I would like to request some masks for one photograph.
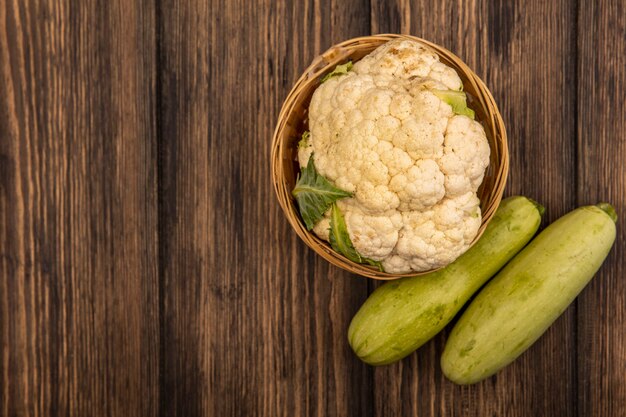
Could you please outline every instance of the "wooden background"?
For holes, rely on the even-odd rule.
[[[162,0],[140,1],[0,0],[0,416],[602,416],[626,416],[626,173],[626,3],[622,0],[511,0],[481,1],[285,0]],[[354,358],[345,339],[348,322],[375,284],[332,267],[303,245],[288,226],[273,194],[269,172],[270,139],[279,109],[293,82],[314,57],[333,44],[355,36],[386,32],[411,33],[441,44],[459,55],[485,80],[499,104],[508,129],[512,160],[507,195],[525,193],[546,205],[548,222],[579,205],[605,200],[613,203],[621,216],[617,244],[597,277],[538,343],[506,370],[480,384],[461,388],[444,379],[438,365],[447,330],[400,364],[374,369]]]

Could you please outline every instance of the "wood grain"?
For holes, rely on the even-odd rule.
[[[33,0],[0,0],[0,416],[530,416],[626,416],[626,286],[624,279],[626,236],[618,222],[618,243],[603,268],[581,297],[527,353],[498,375],[471,387],[456,387],[440,374],[439,360],[449,328],[400,364],[371,369],[353,355],[345,339],[349,320],[376,284],[332,267],[301,243],[288,225],[274,197],[269,174],[270,140],[280,107],[295,80],[314,57],[333,44],[354,36],[386,32],[410,33],[441,44],[459,55],[486,81],[500,107],[508,129],[512,160],[507,194],[526,194],[547,205],[546,223],[579,205],[608,199],[622,216],[625,212],[626,113],[622,110],[626,83],[626,17],[622,0],[587,3],[575,0],[537,1],[281,0],[178,0],[85,2]]]
[[[367,33],[370,23],[357,12],[367,6],[365,2],[258,2],[254,8],[243,1],[190,2],[183,7],[173,1],[162,2],[160,64],[161,75],[159,116],[162,132],[160,143],[160,255],[162,282],[161,408],[166,415],[212,415],[216,416],[253,415],[370,415],[370,369],[353,358],[345,337],[348,321],[367,292],[367,282],[333,268],[307,250],[288,226],[272,193],[268,160],[271,136],[280,105],[295,80],[314,57],[336,41]]]
[[[233,207],[238,196],[217,198],[218,185],[210,179],[218,174],[212,155],[219,153],[218,143],[209,130],[214,129],[212,113],[219,113],[229,106],[228,96],[222,97],[220,107],[210,108],[209,95],[218,93],[214,88],[223,78],[210,61],[211,51],[219,46],[210,38],[214,27],[208,24],[216,18],[207,2],[188,2],[186,7],[175,1],[163,1],[158,12],[158,53],[159,77],[157,89],[159,144],[159,218],[160,322],[160,410],[163,415],[178,415],[199,416],[204,408],[213,416],[212,407],[225,397],[233,400],[221,403],[225,407],[244,402],[233,394],[217,397],[212,385],[224,386],[228,375],[217,373],[218,359],[212,354],[220,342],[228,337],[228,326],[238,319],[233,313],[231,320],[225,320],[220,311],[226,307],[209,296],[209,291],[222,292],[226,299],[236,300],[237,286],[221,287],[221,270],[211,270],[219,255],[223,259],[233,259],[235,254],[230,251],[240,237],[236,233],[232,239],[226,237],[221,226],[238,214],[232,210],[219,216],[212,202]],[[238,180],[232,171],[224,173],[221,190]],[[225,163],[233,161],[227,155]]]
[[[578,14],[578,44],[577,121],[578,151],[577,204],[595,204],[601,201],[607,201],[613,204],[619,216],[616,244],[600,271],[578,299],[578,381],[579,415],[626,416],[626,311],[626,255],[626,235],[624,228],[626,209],[626,172],[623,165],[626,160],[626,113],[623,107],[626,92],[626,15],[623,1],[581,2]]]
[[[412,2],[397,0],[396,2],[372,1],[373,32],[404,32],[423,37],[450,49],[468,63],[487,84],[499,105],[508,131],[511,160],[511,171],[505,195],[523,194],[536,199],[547,207],[547,220],[551,221],[575,206],[576,143],[575,138],[575,90],[568,87],[575,83],[575,31],[575,17],[569,1],[547,2],[535,1],[527,2]],[[439,360],[450,327],[410,358],[396,365],[375,369],[376,415],[431,416],[437,415],[464,416],[505,415],[510,416],[547,415],[573,415],[576,411],[576,367],[575,308],[572,308],[521,358],[491,379],[469,387],[456,386],[445,379],[440,371]]]
[[[154,8],[120,1],[109,1],[106,8],[87,2],[7,1],[0,4],[0,301],[0,416],[87,416],[104,415],[149,416],[158,413],[158,313],[157,220],[154,93],[155,55],[143,53],[155,49]]]

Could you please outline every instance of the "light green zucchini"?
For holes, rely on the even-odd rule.
[[[348,331],[349,343],[356,354],[365,362],[372,365],[381,365],[395,362],[408,355],[434,336],[448,323],[475,292],[519,251],[523,248],[536,232],[539,226],[543,208],[528,198],[518,196],[503,200],[485,232],[476,244],[457,260],[445,268],[430,274],[402,279],[386,283],[373,292],[353,318]]]
[[[616,214],[611,206],[605,203],[597,206],[587,206],[579,208],[565,215],[546,228],[503,269],[477,296],[462,315],[449,336],[441,360],[441,367],[447,378],[459,384],[471,384],[490,376],[511,362],[533,344],[562,313],[592,278],[610,251],[616,236]]]

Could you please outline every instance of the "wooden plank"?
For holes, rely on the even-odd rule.
[[[431,2],[400,0],[391,2],[372,0],[372,33],[399,32],[420,36],[444,46],[456,53],[486,81],[499,105],[507,127],[511,157],[511,170],[506,195],[525,194],[545,204],[547,220],[553,220],[575,206],[576,201],[575,168],[575,64],[571,57],[575,55],[575,7],[573,2],[564,0],[553,2],[530,1],[464,2]],[[532,348],[513,364],[495,376],[481,383],[467,387],[455,386],[444,378],[440,370],[439,361],[449,328],[401,364],[375,369],[376,415],[464,416],[506,415],[511,416],[546,415],[574,415],[576,411],[576,331],[575,308],[570,308]]]
[[[346,338],[348,321],[367,291],[367,282],[331,267],[302,244],[292,232],[277,203],[270,180],[269,161],[271,136],[282,101],[308,62],[334,42],[366,33],[369,27],[366,1],[331,2],[327,1],[282,2],[264,1],[191,1],[183,5],[173,0],[161,1],[160,52],[161,83],[160,96],[161,143],[160,230],[163,303],[161,409],[164,415],[253,416],[371,415],[370,370],[351,355]]]
[[[211,149],[217,154],[222,141],[212,141],[209,135],[213,112],[218,113],[229,99],[229,95],[223,96],[213,109],[209,107],[209,94],[217,93],[213,86],[219,84],[224,77],[213,64],[211,51],[221,43],[211,39],[211,34],[218,24],[217,15],[210,15],[207,2],[193,2],[161,1],[158,6],[158,55],[159,81],[157,89],[159,143],[159,263],[161,292],[160,321],[161,336],[160,357],[160,414],[171,416],[198,416],[212,404],[232,405],[233,401],[225,397],[216,397],[207,380],[211,378],[218,387],[228,375],[212,373],[217,351],[217,329],[232,323],[209,304],[209,291],[222,291],[225,297],[234,297],[237,291],[235,287],[220,288],[212,284],[219,272],[212,268],[216,256],[224,256],[227,252],[227,240],[213,238],[213,231],[223,221],[227,221],[228,214],[222,213],[221,219],[213,212],[210,202],[217,201],[210,177],[215,166],[213,160],[208,158]],[[222,188],[230,181],[230,173],[225,173]],[[231,320],[236,320],[233,311],[222,307],[231,314]],[[222,204],[232,204],[229,199]],[[232,345],[233,351],[240,348]],[[228,59],[225,53],[221,58]]]
[[[154,10],[151,4],[113,0],[101,8],[91,2],[59,2],[6,0],[0,4],[0,416],[95,416],[104,415],[149,416],[157,414],[158,376],[158,324],[157,235],[154,79]]]
[[[578,134],[578,203],[582,205],[608,201],[614,205],[620,218],[617,225],[618,234],[615,246],[604,265],[589,286],[578,299],[578,355],[579,415],[623,416],[626,410],[626,283],[623,279],[626,274],[626,235],[623,224],[626,211],[626,174],[623,167],[626,156],[626,113],[623,108],[626,86],[626,23],[623,1],[615,0],[603,2],[581,2],[578,14],[578,92],[577,96]]]

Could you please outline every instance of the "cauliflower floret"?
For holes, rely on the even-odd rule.
[[[451,259],[455,259],[466,250],[479,229],[481,223],[479,201],[475,194],[471,192],[455,198],[447,198],[431,210],[403,212],[403,226],[398,239],[396,251],[398,255],[408,259],[412,270],[422,270],[436,268],[448,264]]]
[[[329,241],[330,229],[330,219],[328,215],[326,215],[326,217],[320,220],[312,229],[317,236],[324,240]]]
[[[399,230],[402,225],[402,214],[396,210],[391,210],[378,215],[370,215],[365,212],[356,204],[351,204],[349,200],[339,206],[345,214],[345,219],[349,234],[353,236],[352,242],[356,250],[363,256],[376,260],[382,260],[390,254],[396,245],[398,238]]]
[[[475,193],[483,180],[485,168],[489,163],[490,148],[487,142],[484,129],[481,124],[464,116],[455,116],[449,121],[444,140],[443,155],[439,160],[439,166],[445,177],[445,185],[447,196],[453,196],[460,195],[470,191]]]
[[[429,78],[444,84],[449,90],[461,90],[462,82],[455,70],[440,62],[439,58],[435,53],[419,43],[409,40],[395,40],[384,44],[355,64],[353,70],[356,74],[387,75],[403,79],[414,78]]]
[[[414,165],[407,170],[393,177],[390,182],[389,187],[392,191],[396,192],[400,200],[399,209],[404,211],[411,210],[421,210],[432,206],[438,203],[445,195],[445,189],[444,184],[445,178],[439,167],[435,161],[431,159],[421,159],[416,161]]]
[[[398,255],[393,254],[381,261],[383,267],[385,271],[389,272],[402,273],[411,270],[411,265],[408,259],[407,259]]]
[[[434,93],[451,90],[462,95],[462,82],[454,70],[440,62],[437,55],[417,42],[402,39],[388,42],[355,64],[352,71],[329,79],[318,87],[313,95],[309,109],[310,137],[305,145],[299,148],[298,157],[300,165],[304,167],[313,153],[317,171],[338,187],[352,193],[353,197],[338,201],[353,245],[361,255],[381,262],[387,272],[400,273],[433,269],[450,263],[464,252],[476,235],[481,223],[480,202],[476,195],[489,162],[490,150],[483,127],[469,117],[454,113],[452,105]],[[315,227],[314,232],[323,239],[329,239],[329,212]]]

